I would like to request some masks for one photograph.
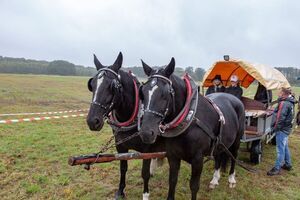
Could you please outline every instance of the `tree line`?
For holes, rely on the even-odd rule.
[[[30,74],[60,75],[67,76],[93,76],[96,72],[95,67],[85,67],[81,65],[76,65],[67,61],[61,60],[57,60],[49,62],[47,61],[40,61],[31,59],[19,58],[4,57],[0,56],[0,73]],[[183,76],[184,73],[188,73],[193,79],[197,81],[201,81],[206,71],[200,67],[196,67],[189,66],[185,67],[175,67],[175,75]],[[296,68],[288,67],[276,67],[288,80],[292,85],[300,85],[300,69]],[[132,71],[137,77],[146,78],[142,66],[135,66],[131,67],[122,68],[127,71]]]
[[[274,67],[278,70],[285,76],[291,85],[300,85],[300,69],[291,67],[285,67],[287,68],[281,67]]]
[[[4,57],[0,56],[0,73],[5,73],[28,74],[43,74],[50,75],[83,76],[89,76],[96,72],[95,68],[90,67],[86,67],[78,65],[73,65],[75,64],[62,60],[56,60],[51,62],[45,61],[40,61],[29,59]]]
[[[56,60],[51,62],[45,61],[39,61],[30,59],[20,58],[16,58],[4,57],[0,56],[0,73],[4,73],[27,74],[39,74],[52,75],[75,76],[93,76],[96,72],[95,67],[85,67],[80,65],[76,65],[67,61],[61,60]],[[205,70],[201,68],[196,68],[190,67],[184,68],[180,67],[176,67],[175,74],[182,76],[186,72],[190,74],[194,79],[198,81],[202,80]],[[132,67],[127,67],[123,69],[127,71],[132,71],[137,77],[146,78],[142,66],[136,66]]]

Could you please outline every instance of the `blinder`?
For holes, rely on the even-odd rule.
[[[88,89],[91,93],[92,91],[92,87],[91,83],[93,79],[94,78],[90,78],[88,81],[87,85],[88,87]]]
[[[122,86],[120,82],[118,81],[120,80],[114,79],[113,78],[111,85],[111,90],[115,93],[122,93]]]
[[[139,96],[140,100],[144,100],[144,99],[142,91],[143,87],[143,82],[139,87]]]

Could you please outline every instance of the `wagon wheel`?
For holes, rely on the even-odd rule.
[[[261,162],[262,156],[262,144],[261,140],[256,140],[251,143],[250,156],[250,162],[254,163],[255,164],[259,164]]]

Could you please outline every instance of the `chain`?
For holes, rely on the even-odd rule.
[[[111,137],[99,151],[97,154],[97,157],[94,162],[90,164],[86,164],[84,168],[87,170],[91,169],[90,168],[90,165],[92,165],[96,163],[99,158],[101,154],[108,150],[121,144],[137,136],[138,136],[139,132],[137,132],[133,134],[121,140],[120,140],[114,144],[111,144],[114,138],[114,135]]]
[[[111,148],[110,147],[110,146],[114,138],[114,134],[113,136],[111,136],[107,142],[101,147],[103,148],[100,148],[99,152],[97,154],[103,153]]]
[[[125,142],[130,140],[135,137],[139,135],[139,132],[135,132],[135,133],[121,140],[120,140],[114,144],[111,144],[110,147],[109,145],[107,150],[117,146]],[[103,153],[102,151],[101,153]]]

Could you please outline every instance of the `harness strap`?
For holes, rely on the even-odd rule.
[[[105,112],[103,116],[103,117],[107,118],[107,117],[109,114],[111,110],[114,105],[114,103],[116,96],[114,95],[112,102],[108,105],[104,105],[96,101],[96,99],[91,102],[92,105],[94,105],[98,106],[103,109],[105,110]],[[100,76],[100,73],[103,72],[107,71],[111,73],[115,76],[116,76],[117,80],[117,81],[118,87],[120,87],[120,83],[119,84],[118,82],[120,82],[120,76],[120,75],[116,73],[116,72],[109,68],[103,68],[99,70],[98,69],[97,76],[99,78],[98,76]]]
[[[139,108],[139,95],[138,88],[136,80],[131,73],[130,74],[133,78],[134,89],[135,95],[135,103],[134,110],[131,116],[127,121],[123,122],[118,122],[114,113],[114,112],[111,113],[110,118],[108,122],[113,125],[119,127],[125,127],[130,126],[130,127],[134,127],[136,126],[131,126],[134,121],[136,120],[138,114]]]
[[[156,111],[151,110],[147,109],[143,111],[146,112],[151,113],[160,117],[163,118],[165,117],[165,115]]]
[[[149,79],[154,78],[159,78],[166,81],[170,84],[171,87],[172,85],[172,81],[168,78],[158,74],[155,74],[150,77],[149,78]]]
[[[213,107],[215,111],[216,111],[219,116],[219,120],[220,124],[219,132],[217,136],[208,128],[206,124],[197,118],[195,116],[194,119],[196,120],[196,124],[212,139],[211,149],[210,154],[210,158],[208,159],[213,159],[213,154],[215,150],[216,146],[218,146],[221,142],[221,138],[223,130],[223,126],[225,125],[225,118],[222,111],[220,109],[211,99],[207,98],[205,98]]]
[[[193,118],[193,119],[200,129],[201,128],[211,139],[211,147],[210,156],[209,156],[211,160],[213,158],[213,154],[216,147],[217,146],[218,146],[220,140],[219,139],[219,135],[220,135],[219,133],[217,137],[210,129],[209,129],[207,125],[196,117]]]
[[[194,117],[194,119],[196,123],[212,140],[212,145],[210,155],[204,162],[205,163],[210,160],[214,160],[214,158],[213,154],[216,148],[216,147],[220,145],[228,156],[232,158],[239,166],[246,170],[250,172],[255,173],[257,172],[257,170],[245,165],[243,162],[235,158],[229,150],[224,144],[221,140],[221,135],[223,128],[224,123],[225,125],[225,120],[224,116],[222,112],[216,104],[211,100],[207,98],[206,98],[213,106],[219,115],[220,117],[220,130],[218,135],[217,136],[211,131],[210,130],[205,123],[198,119],[199,118]]]
[[[132,73],[129,73],[133,78],[134,91],[135,95],[134,94],[135,98],[134,109],[131,116],[130,117],[127,121],[123,122],[118,122],[117,118],[116,117],[114,112],[111,113],[110,118],[108,122],[111,125],[115,126],[119,128],[124,128],[124,130],[132,129],[136,127],[136,124],[133,124],[135,121],[137,117],[139,110],[139,95],[137,83],[136,79]]]
[[[219,120],[221,123],[221,124],[225,125],[225,118],[223,113],[217,105],[218,104],[216,104],[210,99],[206,97],[204,98],[213,106],[215,110],[218,114],[219,116]]]
[[[162,130],[171,129],[176,127],[184,120],[187,115],[189,111],[190,105],[192,98],[195,93],[193,93],[192,88],[189,77],[186,73],[184,76],[184,80],[187,88],[187,95],[186,102],[183,108],[179,114],[178,114],[176,118],[175,118],[170,122],[169,123],[164,125],[160,125],[160,127]],[[172,99],[173,103],[174,106],[174,99]],[[198,92],[196,89],[194,92]],[[173,108],[174,110],[176,109],[174,108]]]
[[[102,71],[108,71],[115,75],[120,82],[120,75],[116,73],[116,72],[109,68],[103,68],[99,70],[98,73],[100,73]]]

